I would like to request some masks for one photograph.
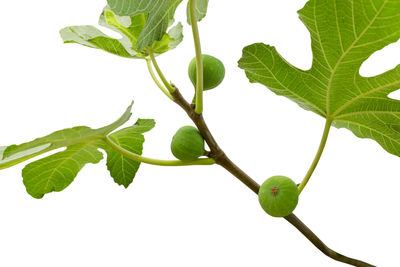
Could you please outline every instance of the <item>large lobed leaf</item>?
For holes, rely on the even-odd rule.
[[[104,149],[108,154],[107,162],[111,175],[118,184],[122,184],[126,187],[132,182],[139,167],[139,163],[123,157],[114,151],[103,141],[105,137],[128,121],[131,116],[131,105],[119,119],[110,125],[97,129],[93,129],[83,126],[61,130],[26,143],[0,148],[0,169],[4,169],[44,153],[60,148],[67,147],[63,151],[56,153],[26,165],[22,172],[23,181],[29,194],[36,198],[41,198],[46,194],[54,191],[57,192],[61,191],[71,184],[81,169],[88,163],[99,163],[103,158],[103,154],[98,149]],[[138,154],[142,154],[144,138],[142,133],[151,130],[154,126],[154,120],[145,120],[139,119],[136,124],[111,134],[110,138],[117,142],[124,148]]]
[[[183,28],[180,22],[170,29],[167,34],[165,31],[159,40],[155,40],[148,45],[142,48],[137,46],[139,39],[145,28],[148,20],[148,15],[144,13],[139,13],[129,16],[117,16],[108,6],[104,8],[99,20],[99,25],[109,28],[121,34],[122,39],[111,38],[95,27],[87,25],[81,26],[72,26],[61,29],[60,34],[65,43],[75,43],[94,48],[100,49],[118,56],[129,58],[144,58],[148,55],[146,50],[150,48],[157,55],[164,53],[176,47],[182,41],[183,37]]]
[[[357,137],[374,139],[387,151],[396,155],[400,156],[400,101],[389,98],[388,94],[400,88],[400,66],[381,74],[373,77],[364,77],[359,74],[359,70],[363,62],[370,57],[373,53],[398,40],[400,36],[400,0],[311,0],[299,12],[300,18],[310,31],[312,43],[313,61],[311,70],[301,70],[291,65],[277,52],[275,48],[261,43],[257,43],[244,48],[242,57],[239,62],[239,66],[244,69],[250,81],[260,83],[266,86],[275,93],[289,98],[305,109],[310,110],[322,116],[334,120],[335,127],[344,127],[351,130]]]
[[[176,9],[183,0],[108,0],[108,4],[113,11],[118,15],[123,16],[133,16],[139,14],[147,14],[148,18],[143,30],[138,39],[137,46],[138,50],[142,50],[147,47],[151,46],[156,41],[160,41],[166,32],[171,21],[173,21]]]

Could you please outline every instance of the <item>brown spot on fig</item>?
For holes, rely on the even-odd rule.
[[[278,193],[279,189],[277,187],[273,187],[271,190],[271,192],[274,196],[275,195]]]

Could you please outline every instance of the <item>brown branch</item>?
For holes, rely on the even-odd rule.
[[[220,165],[226,169],[241,181],[253,191],[258,194],[259,187],[258,183],[250,177],[238,167],[230,160],[219,146],[212,135],[206,124],[202,114],[196,114],[192,106],[186,101],[180,93],[177,88],[172,95],[174,100],[179,106],[183,108],[188,115],[195,124],[199,130],[208,145],[210,149],[209,157],[216,159],[216,163]]]
[[[349,264],[350,265],[362,267],[373,267],[375,266],[362,261],[350,258],[336,252],[328,247],[302,222],[297,216],[292,213],[284,218],[298,229],[304,236],[322,252],[327,256],[337,261]]]
[[[224,168],[243,183],[256,194],[259,192],[260,185],[236,165],[232,162],[219,146],[210,131],[202,115],[195,113],[193,106],[188,103],[181,94],[177,88],[171,95],[172,95],[174,102],[180,106],[188,115],[197,127],[208,145],[210,149],[209,157],[215,158],[217,164],[218,164]],[[328,247],[297,217],[293,213],[285,217],[285,219],[301,232],[311,243],[327,256],[337,261],[360,267],[373,267],[375,266],[355,259],[347,257],[336,252]]]

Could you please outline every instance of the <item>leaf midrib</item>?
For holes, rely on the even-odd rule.
[[[74,156],[83,151],[86,147],[93,146],[93,144],[96,142],[92,141],[91,142],[83,143],[83,145],[77,150],[72,153],[67,157],[63,158],[62,159],[56,166],[52,171],[50,175],[47,176],[46,186],[44,187],[46,191],[49,191],[48,184],[49,186],[50,181],[53,176],[55,172],[57,172],[59,167],[61,166],[66,162],[74,158]],[[63,178],[65,178],[65,175],[63,175]],[[39,167],[41,167],[40,165]]]
[[[147,32],[146,34],[139,38],[142,40],[146,39],[154,30],[156,28],[162,23],[167,15],[171,9],[176,3],[177,2],[182,0],[174,0],[168,8],[167,10],[158,22],[148,31]],[[161,8],[161,5],[160,6]]]
[[[388,0],[385,0],[384,2],[373,18],[370,22],[360,34],[344,52],[338,60],[334,67],[330,76],[330,77],[327,88],[326,111],[328,117],[330,117],[330,93],[332,86],[333,79],[335,76],[337,70],[343,60],[347,55],[354,47],[355,45],[363,36],[369,29],[373,23],[374,23],[386,4],[387,4]],[[335,113],[337,113],[336,110]]]
[[[124,163],[125,157],[121,154],[116,155],[120,158],[121,164],[121,171],[123,178],[121,178],[125,181],[127,176],[125,172]],[[114,138],[115,142],[122,147],[121,142],[120,143],[119,138]]]
[[[351,121],[345,120],[337,120],[335,121],[341,122],[345,122],[350,124],[357,125],[359,127],[363,127],[371,131],[375,132],[384,137],[392,141],[393,141],[399,145],[400,145],[400,141],[397,140],[377,130],[373,128],[367,126],[363,124]]]
[[[337,117],[335,117],[335,120],[338,121],[343,118],[359,115],[372,114],[400,114],[400,111],[385,111],[369,110],[365,110],[363,111],[347,113],[341,115]]]
[[[3,169],[8,168],[17,164],[35,157],[51,151],[60,148],[67,146],[71,146],[80,143],[89,143],[93,141],[103,140],[104,136],[96,135],[92,136],[88,136],[90,137],[72,139],[71,143],[66,141],[54,146],[50,146],[50,147],[33,154],[28,155],[24,157],[18,158],[12,161],[6,162],[3,166],[0,162],[0,170]],[[26,150],[24,150],[16,152],[22,152]],[[4,160],[8,158],[8,157],[4,159]]]
[[[383,86],[378,87],[363,93],[352,99],[347,102],[337,109],[333,115],[332,116],[334,117],[347,107],[349,106],[358,100],[364,97],[374,93],[392,86],[399,85],[400,85],[400,81],[395,81],[397,82],[390,83]],[[345,114],[347,113],[343,114],[341,115],[347,115]]]

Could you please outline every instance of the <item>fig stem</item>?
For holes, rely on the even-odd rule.
[[[149,49],[148,51],[150,58],[151,62],[152,62],[155,69],[157,73],[164,85],[167,89],[170,92],[168,93],[173,93],[175,89],[167,80],[161,70],[155,58],[154,52]]]
[[[200,38],[197,20],[196,9],[196,0],[189,0],[189,4],[190,20],[191,23],[194,42],[196,57],[196,63],[197,73],[196,77],[195,108],[195,112],[200,115],[203,111],[203,90],[204,86],[203,73],[203,60],[201,46]]]
[[[210,165],[215,164],[215,160],[211,158],[202,158],[195,160],[191,161],[169,160],[164,160],[156,159],[145,157],[142,156],[127,150],[123,148],[110,139],[110,137],[106,136],[104,140],[109,146],[117,152],[126,157],[133,160],[152,165],[165,166],[180,166],[203,165]]]
[[[313,161],[306,174],[299,186],[298,189],[300,194],[303,190],[307,184],[316,168],[322,155],[324,149],[326,145],[331,125],[333,120],[331,118],[327,118],[326,121],[322,136],[319,147]]]
[[[172,100],[172,97],[168,90],[162,85],[156,76],[153,70],[151,59],[148,59],[147,57],[146,61],[148,69],[149,72],[152,78],[155,83],[161,90],[166,96]]]
[[[361,267],[376,267],[376,266],[356,259],[350,258],[336,252],[328,247],[301,221],[297,216],[292,213],[284,218],[303,234],[309,241],[313,244],[323,253],[327,256],[337,261],[349,264],[349,265]]]
[[[174,102],[184,110],[197,127],[211,150],[209,157],[214,158],[217,163],[237,178],[257,195],[260,188],[260,185],[242,170],[233,162],[228,157],[219,146],[210,131],[204,119],[202,114],[196,114],[191,106],[184,98],[177,88],[172,94]],[[327,256],[337,261],[349,264],[353,266],[362,267],[375,267],[373,265],[351,258],[341,255],[328,247],[297,217],[292,213],[284,218],[297,229],[316,247]]]

